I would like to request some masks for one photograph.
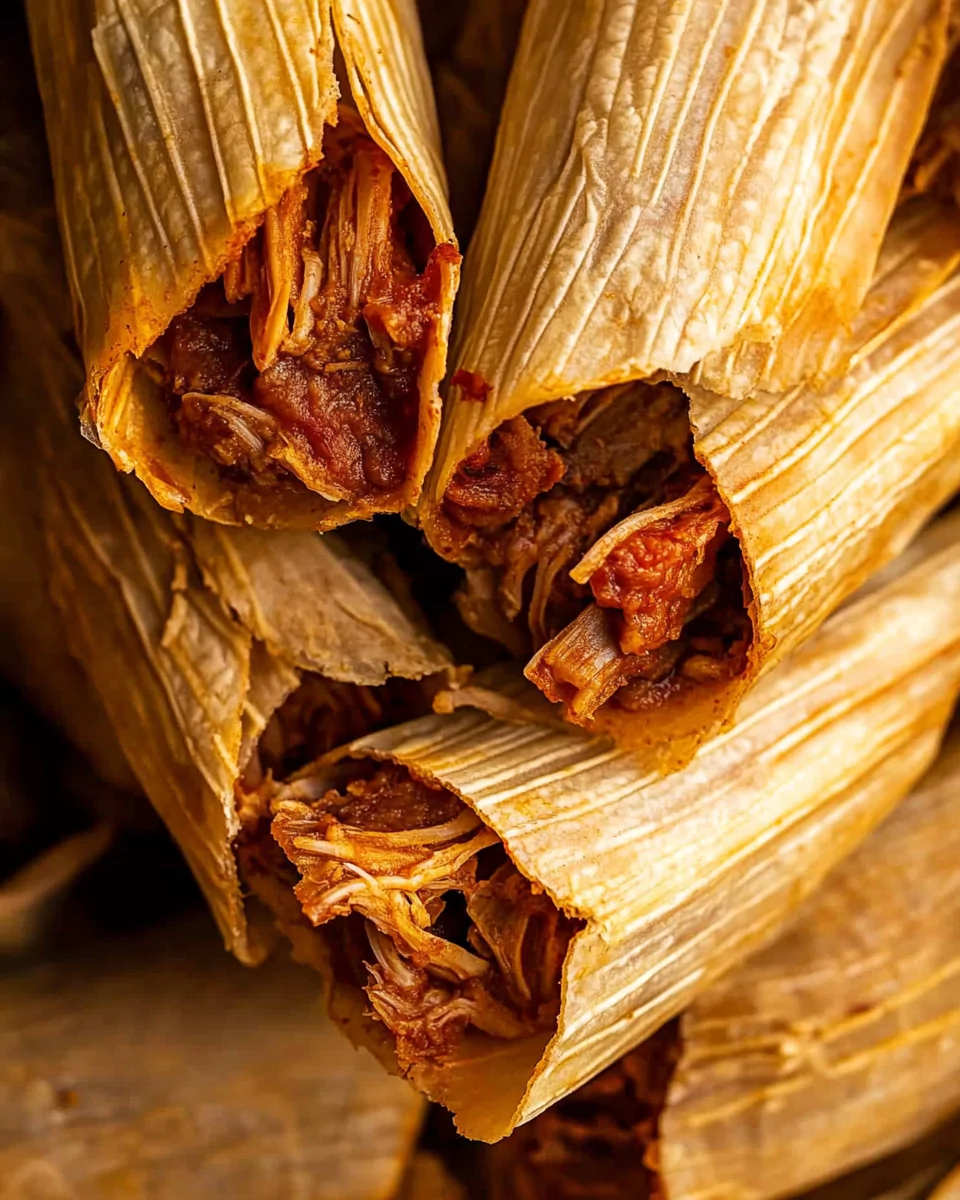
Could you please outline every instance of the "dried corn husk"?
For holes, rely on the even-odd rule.
[[[593,0],[577,5],[535,0],[529,5],[505,103],[489,185],[461,295],[455,364],[482,376],[493,388],[489,406],[471,414],[456,391],[441,462],[458,461],[493,425],[533,404],[661,371],[681,374],[722,351],[736,353],[736,370],[722,372],[727,391],[784,390],[817,371],[803,353],[777,354],[781,342],[793,348],[854,318],[866,294],[882,238],[945,57],[948,5],[940,0],[871,4],[685,0]]]
[[[228,946],[245,961],[257,960],[264,948],[251,944],[232,845],[239,827],[233,787],[256,739],[306,669],[334,678],[375,687],[395,673],[417,679],[447,667],[448,655],[341,540],[305,533],[266,538],[255,530],[213,530],[164,513],[137,481],[121,476],[77,434],[67,409],[81,382],[79,364],[67,348],[45,285],[57,247],[39,238],[44,253],[28,253],[30,242],[4,276],[5,302],[17,298],[20,352],[33,363],[29,387],[7,393],[7,412],[28,416],[42,446],[41,465],[32,482],[40,503],[54,597],[62,613],[69,647],[81,662],[140,785],[179,842],[213,910]]]
[[[709,983],[768,937],[805,894],[893,808],[933,759],[960,680],[960,629],[954,605],[960,580],[960,515],[938,523],[918,541],[899,572],[839,614],[752,693],[735,728],[705,745],[684,772],[662,779],[651,756],[633,756],[573,730],[532,724],[508,724],[469,709],[423,719],[356,741],[345,753],[396,761],[463,798],[499,836],[514,864],[568,914],[585,922],[568,949],[557,1034],[504,1043],[469,1034],[451,1065],[415,1065],[408,1074],[428,1095],[452,1107],[466,1135],[493,1141],[570,1091],[690,1003]],[[390,1054],[385,1035],[360,1019],[361,995],[344,983],[334,1001],[359,1037],[378,1038],[380,1054]]]
[[[660,1163],[667,1195],[678,1200],[693,1196],[768,1197],[791,1194],[905,1146],[948,1117],[960,1104],[960,953],[956,936],[960,912],[960,732],[956,729],[943,754],[912,795],[857,853],[840,866],[783,937],[697,1001],[681,1021],[682,1052],[661,1120]]]
[[[760,672],[802,642],[843,599],[902,548],[925,520],[960,486],[960,410],[953,400],[960,378],[960,272],[960,221],[953,210],[922,201],[902,208],[886,236],[872,289],[848,336],[834,335],[833,354],[844,361],[846,373],[821,387],[802,385],[780,395],[762,394],[740,402],[687,383],[696,453],[715,481],[729,512],[745,565],[754,637],[745,668],[739,675],[681,690],[655,708],[636,716],[606,707],[585,724],[630,746],[672,739],[673,766],[683,761],[708,732],[729,719],[743,693]],[[486,402],[451,398],[437,467],[422,517],[429,537],[437,507],[456,464],[481,436],[534,400],[517,392],[509,407],[502,392]],[[460,355],[458,365],[474,362]]]
[[[221,477],[213,463],[174,438],[159,388],[140,364],[140,357],[251,237],[260,221],[323,155],[324,128],[337,121],[338,82],[333,71],[335,43],[343,57],[344,81],[371,137],[398,167],[427,219],[437,243],[453,242],[433,99],[413,0],[311,0],[279,5],[240,0],[138,1],[32,0],[29,12],[34,51],[42,91],[77,330],[87,371],[83,420],[122,471],[135,471],[162,505],[229,523],[325,528],[371,512],[318,494],[295,482],[259,490]],[[440,409],[438,385],[445,368],[446,343],[458,270],[455,253],[443,261],[442,310],[419,378],[419,430],[408,480],[383,508],[395,511],[416,497],[433,452]]]
[[[6,1200],[40,1200],[56,1196],[108,1200],[121,1196],[197,1200],[216,1193],[240,1200],[271,1200],[280,1195],[316,1200],[385,1200],[393,1194],[416,1140],[423,1104],[402,1082],[386,1079],[370,1057],[356,1054],[317,1010],[309,975],[277,963],[248,973],[219,952],[211,929],[194,921],[61,961],[6,975],[0,987],[0,1105],[5,1133],[0,1155],[0,1195]]]

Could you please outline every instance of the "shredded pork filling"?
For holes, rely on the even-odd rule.
[[[235,847],[243,881],[295,939],[300,926],[325,927],[334,967],[367,992],[371,1016],[383,1022],[394,1038],[401,1065],[451,1058],[469,1027],[497,1038],[516,1038],[552,1028],[559,1008],[560,975],[569,939],[577,926],[515,870],[494,833],[449,790],[416,780],[401,766],[349,762],[345,780],[320,757],[336,746],[417,712],[417,684],[394,679],[381,688],[364,688],[309,675],[272,718],[236,789],[241,831]]]
[[[341,105],[338,125],[324,135],[324,160],[266,214],[262,226],[218,281],[204,289],[191,309],[177,317],[146,356],[166,392],[167,404],[179,438],[215,463],[223,477],[237,482],[273,484],[294,478],[330,499],[378,505],[401,492],[411,468],[418,433],[421,367],[440,318],[443,260],[458,258],[451,245],[435,246],[422,213],[390,159],[373,143],[353,109]]]
[[[659,1121],[680,1049],[678,1021],[673,1021],[601,1074],[512,1135],[498,1151],[503,1194],[523,1200],[662,1200],[663,1192],[658,1175]]]
[[[327,787],[328,775],[302,772],[273,798],[272,836],[301,876],[294,892],[308,921],[318,927],[342,917],[353,920],[351,937],[344,930],[340,940],[359,972],[374,1015],[393,1035],[401,1066],[452,1057],[469,1026],[495,1038],[517,1038],[551,1028],[558,1012],[561,968],[574,925],[509,862],[495,834],[450,791],[413,778],[402,766],[355,764],[358,775],[341,787]],[[363,922],[363,938],[357,937],[359,919]]]
[[[458,469],[444,497],[441,553],[467,568],[467,584],[459,599],[462,614],[477,631],[498,637],[516,653],[535,652],[526,673],[550,699],[564,703],[574,719],[588,720],[606,703],[631,712],[653,707],[679,689],[734,676],[743,669],[751,634],[740,549],[729,528],[730,517],[710,478],[694,458],[685,397],[670,384],[633,383],[545,405],[504,423]],[[479,383],[460,375],[463,390],[482,398]]]

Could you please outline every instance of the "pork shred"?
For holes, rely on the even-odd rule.
[[[495,1170],[502,1183],[502,1195],[522,1200],[661,1200],[664,1194],[658,1175],[659,1120],[680,1051],[678,1022],[672,1021],[632,1052],[515,1133],[497,1148]]]
[[[204,289],[191,309],[176,318],[147,356],[166,390],[167,403],[180,438],[216,464],[222,476],[237,482],[269,483],[292,476],[326,497],[376,505],[400,493],[408,476],[419,430],[419,373],[442,311],[442,262],[459,260],[452,245],[434,246],[424,216],[389,158],[374,144],[354,111],[341,105],[339,124],[325,133],[323,161],[266,213],[263,224],[220,280]]]
[[[500,638],[514,653],[533,656],[526,673],[549,698],[565,704],[575,720],[588,720],[607,702],[634,712],[661,703],[680,688],[731,676],[742,670],[751,635],[738,544],[729,531],[729,515],[709,476],[694,459],[686,400],[673,385],[633,383],[546,405],[503,424],[457,469],[444,498],[440,551],[467,568],[467,585],[459,599],[462,614],[476,631]],[[518,618],[525,616],[526,636],[518,635]]]
[[[495,834],[449,790],[414,778],[400,766],[357,765],[360,774],[341,788],[322,788],[321,778],[302,773],[273,800],[273,836],[301,877],[294,891],[306,918],[316,927],[342,917],[364,925],[358,950],[356,937],[344,936],[340,943],[359,958],[372,1013],[392,1033],[401,1066],[452,1058],[468,1027],[497,1038],[517,1038],[551,1028],[558,1012],[560,975],[567,944],[576,926],[524,878],[507,858]]]

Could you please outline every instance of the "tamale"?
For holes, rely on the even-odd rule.
[[[0,1114],[5,1132],[0,1152],[0,1195],[18,1200],[46,1200],[53,1197],[112,1200],[120,1196],[199,1200],[216,1194],[236,1200],[268,1200],[294,1196],[312,1200],[390,1200],[413,1149],[424,1105],[401,1081],[387,1079],[372,1058],[354,1052],[317,1010],[308,975],[287,964],[273,964],[251,974],[218,952],[212,927],[193,921],[138,934],[134,939],[85,947],[83,954],[7,974],[0,983]]]
[[[505,105],[491,177],[462,287],[439,450],[419,510],[433,549],[467,570],[460,606],[466,621],[529,661],[528,675],[573,721],[631,746],[671,740],[674,765],[730,714],[759,671],[791,649],[921,525],[958,484],[955,331],[960,220],[952,203],[902,204],[886,229],[946,51],[946,6],[937,3],[776,5],[749,3],[564,4],[530,3]],[[763,374],[743,389],[713,378],[703,365],[723,346],[777,363],[802,355],[817,361]],[[819,86],[832,115],[814,119]],[[824,68],[812,92],[806,71]]]
[[[4,427],[19,431],[18,451],[29,460],[39,440],[41,452],[32,485],[39,499],[50,585],[64,621],[67,644],[82,664],[137,780],[179,843],[215,914],[227,945],[246,962],[261,958],[265,947],[251,944],[235,855],[242,822],[234,792],[239,780],[321,750],[408,712],[417,701],[394,675],[413,681],[447,670],[449,655],[428,633],[420,616],[395,600],[367,561],[339,536],[212,527],[187,516],[175,518],[158,506],[137,480],[120,475],[77,434],[67,410],[83,379],[79,365],[66,344],[55,301],[44,280],[54,273],[56,249],[37,222],[0,274],[0,298],[23,357],[33,364],[26,386],[7,386]]]
[[[86,367],[82,420],[88,433],[124,472],[135,471],[162,505],[226,523],[324,529],[376,513],[399,511],[416,499],[433,454],[459,258],[448,210],[436,115],[414,0],[315,0],[279,5],[240,0],[104,0],[29,0],[28,15],[46,119],[78,336]]]
[[[464,706],[373,734],[318,760],[271,790],[272,834],[300,875],[294,895],[323,945],[333,977],[332,1009],[351,1034],[456,1114],[462,1133],[492,1141],[556,1101],[686,1007],[710,983],[767,939],[834,864],[852,850],[908,791],[934,757],[960,681],[960,626],[955,609],[960,580],[960,513],[934,524],[893,568],[757,685],[733,729],[705,744],[685,771],[663,778],[654,753],[634,754],[561,724],[511,723]],[[445,698],[447,703],[486,702],[475,686]]]
[[[852,856],[839,865],[778,940],[699,997],[682,1018],[520,1133],[506,1157],[516,1175],[508,1194],[517,1198],[635,1195],[763,1200],[799,1193],[899,1150],[927,1134],[960,1108],[960,872],[960,723],[935,764],[904,803]]]

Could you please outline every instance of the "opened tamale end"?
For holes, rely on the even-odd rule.
[[[960,911],[960,725],[955,725],[937,762],[892,816],[805,903],[787,933],[700,996],[682,1017],[506,1143],[499,1165],[507,1194],[529,1199],[594,1195],[662,1195],[674,1200],[713,1197],[735,1200],[768,1200],[818,1189],[827,1197],[927,1194],[951,1151],[960,1148],[960,957],[956,935]]]
[[[953,400],[959,383],[960,213],[927,196],[901,204],[884,240],[867,300],[848,325],[825,324],[821,340],[839,373],[785,390],[735,400],[691,380],[639,379],[631,367],[598,383],[564,384],[568,397],[551,399],[523,386],[510,398],[480,360],[469,357],[471,310],[467,305],[438,459],[420,509],[433,548],[466,569],[459,605],[468,623],[528,660],[526,674],[570,721],[631,747],[664,744],[664,767],[682,766],[705,736],[729,722],[740,700],[758,676],[811,634],[830,612],[898,551],[960,484],[960,410]],[[543,321],[553,300],[543,296]]]
[[[350,1034],[455,1112],[460,1130],[472,1137],[493,1141],[559,1099],[684,1008],[711,982],[772,936],[804,896],[891,811],[932,761],[960,683],[960,630],[954,609],[960,570],[960,516],[933,525],[888,575],[832,619],[753,691],[732,731],[705,744],[685,771],[661,778],[654,754],[635,755],[560,724],[509,723],[466,706],[368,736],[304,768],[272,793],[272,835],[299,876],[295,898],[325,949],[336,1014]],[[482,688],[467,695],[484,706]]]
[[[372,1058],[356,1054],[317,1010],[310,978],[288,964],[273,963],[256,973],[245,971],[221,952],[209,923],[195,921],[83,948],[85,953],[6,973],[0,985],[3,1082],[0,1098],[4,1135],[0,1153],[0,1194],[21,1199],[60,1196],[105,1200],[122,1194],[200,1200],[213,1194],[240,1200],[265,1200],[300,1195],[316,1200],[390,1200],[413,1150],[424,1105],[407,1086],[385,1077]]]
[[[28,11],[50,145],[79,342],[86,367],[83,418],[87,432],[124,471],[135,471],[162,505],[232,524],[324,529],[376,513],[399,511],[416,500],[433,453],[459,259],[448,209],[436,114],[414,0],[263,5],[248,0],[91,4],[84,0],[31,0]]]

